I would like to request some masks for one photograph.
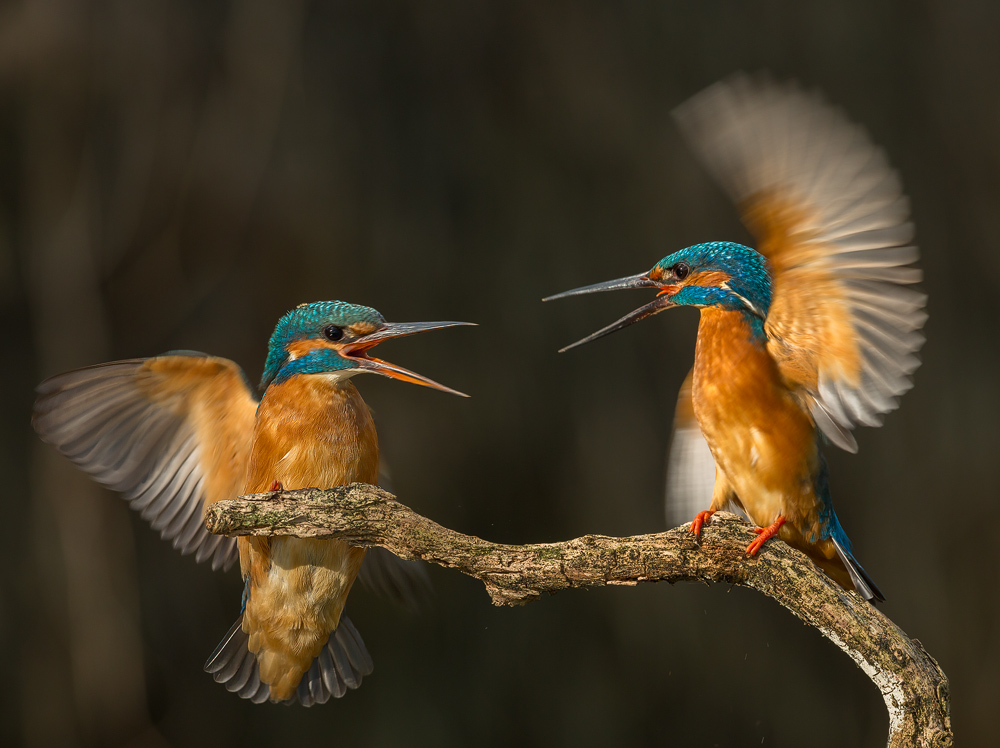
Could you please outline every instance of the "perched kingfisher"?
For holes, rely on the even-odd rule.
[[[548,299],[619,289],[652,288],[659,292],[653,301],[564,350],[589,342],[672,307],[689,306],[701,309],[694,366],[680,390],[668,469],[668,520],[677,519],[677,507],[699,511],[690,527],[696,538],[715,511],[728,507],[743,511],[759,528],[746,553],[754,556],[768,539],[776,536],[806,553],[834,580],[870,600],[885,598],[852,554],[851,544],[834,511],[821,444],[825,439],[853,453],[858,448],[850,430],[858,424],[877,425],[910,386],[923,336],[925,295],[907,286],[920,280],[907,203],[897,176],[863,130],[814,95],[761,78],[740,75],[707,89],[674,112],[680,127],[700,157],[738,205],[760,251],[733,242],[708,242],[670,254],[644,273],[565,292]]]
[[[33,424],[39,435],[104,485],[121,492],[164,538],[199,561],[211,559],[213,568],[228,567],[238,554],[245,586],[240,616],[206,664],[206,670],[231,691],[255,702],[296,700],[307,706],[341,696],[372,671],[371,659],[359,634],[342,609],[367,552],[338,540],[254,537],[234,539],[208,534],[203,521],[203,508],[212,502],[270,490],[339,486],[353,482],[377,483],[379,468],[378,440],[370,411],[349,379],[359,373],[373,373],[462,395],[427,378],[369,355],[371,348],[389,339],[470,322],[389,323],[373,308],[336,301],[302,304],[281,318],[271,336],[259,401],[241,369],[230,360],[187,351],[93,366],[52,377],[39,385]]]

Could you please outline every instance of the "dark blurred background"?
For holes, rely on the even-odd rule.
[[[979,529],[997,510],[1000,181],[999,5],[989,0],[722,3],[350,2],[155,0],[28,0],[0,4],[0,299],[4,314],[2,419],[6,572],[0,578],[1,744],[25,746],[323,744],[386,746],[625,744],[883,746],[888,723],[881,695],[845,655],[770,600],[741,588],[653,585],[561,594],[520,609],[494,609],[479,583],[434,567],[432,600],[416,615],[358,588],[348,606],[376,662],[375,674],[341,700],[307,710],[242,702],[202,673],[202,663],[239,612],[239,574],[214,573],[175,553],[114,495],[97,487],[35,438],[29,424],[33,386],[44,376],[98,362],[186,347],[231,357],[257,381],[274,321],[297,302],[337,298],[374,306],[390,320],[466,319],[482,325],[393,343],[385,357],[472,394],[469,401],[371,376],[356,381],[375,413],[400,500],[449,527],[505,543],[560,540],[591,532],[622,535],[663,530],[664,459],[677,389],[692,360],[697,314],[680,310],[564,356],[555,351],[638,305],[630,293],[541,305],[544,294],[641,271],[674,249],[713,238],[750,241],[734,210],[687,150],[670,119],[671,108],[732,71],[765,69],[822,90],[885,147],[911,198],[931,314],[915,388],[882,428],[860,430],[858,456],[829,450],[834,497],[860,559],[889,597],[883,611],[927,647],[951,678],[955,731],[962,745],[992,744],[1000,699],[996,533]]]

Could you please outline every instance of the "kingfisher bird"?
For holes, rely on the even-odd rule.
[[[296,701],[307,706],[341,696],[372,671],[372,661],[356,628],[341,612],[367,552],[340,541],[272,537],[230,538],[209,534],[202,519],[205,505],[244,494],[312,487],[328,488],[353,482],[377,483],[379,468],[378,438],[369,409],[350,380],[356,374],[373,373],[466,396],[419,374],[368,355],[372,348],[388,339],[471,323],[457,322],[389,323],[373,308],[337,301],[302,304],[280,318],[269,343],[259,400],[242,370],[230,360],[190,351],[175,351],[157,357],[100,364],[52,377],[39,385],[33,424],[38,434],[101,483],[124,494],[134,508],[182,552],[227,568],[239,557],[244,586],[241,615],[204,666],[228,690],[253,701]],[[382,575],[391,587],[404,572],[382,569]]]
[[[726,507],[741,510],[758,528],[746,554],[753,556],[775,535],[810,556],[834,581],[872,601],[885,598],[853,555],[851,544],[834,511],[822,447],[824,439],[852,452],[858,448],[851,431],[857,424],[880,425],[881,414],[895,409],[898,397],[909,389],[923,335],[925,295],[907,286],[921,281],[907,202],[896,174],[863,130],[817,96],[767,78],[740,74],[714,85],[679,108],[674,116],[694,149],[738,206],[759,250],[729,241],[696,244],[666,256],[646,272],[561,293],[547,299],[620,289],[649,288],[659,291],[654,300],[564,350],[587,343],[672,307],[689,306],[701,309],[694,366],[680,389],[668,468],[668,519],[679,507],[708,507],[696,514],[690,528],[697,540],[713,513]]]

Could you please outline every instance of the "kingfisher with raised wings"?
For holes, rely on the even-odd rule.
[[[230,566],[238,555],[245,586],[240,616],[206,664],[206,669],[230,691],[253,701],[296,701],[307,706],[341,696],[372,671],[372,662],[361,637],[342,609],[367,552],[338,540],[256,537],[235,539],[208,534],[202,517],[205,505],[244,494],[311,487],[328,488],[355,482],[377,483],[379,471],[378,439],[369,409],[349,379],[359,373],[373,373],[462,395],[427,378],[369,355],[372,348],[389,339],[469,322],[391,323],[370,307],[333,301],[303,304],[282,317],[271,336],[259,399],[240,368],[231,360],[188,351],[97,365],[51,377],[39,385],[33,424],[39,435],[105,486],[120,492],[174,546],[217,568]],[[383,587],[405,588],[413,583],[401,560],[379,553],[367,576]]]
[[[871,600],[885,598],[853,555],[851,544],[834,511],[821,444],[825,439],[853,453],[858,448],[851,431],[857,424],[876,425],[910,387],[926,315],[924,294],[907,286],[920,281],[908,206],[897,176],[863,130],[814,95],[761,78],[740,75],[707,89],[674,112],[678,124],[698,155],[738,205],[758,249],[731,242],[710,242],[689,247],[664,257],[647,272],[562,293],[548,299],[620,289],[649,288],[659,291],[654,300],[566,349],[587,343],[671,307],[690,306],[701,309],[694,366],[680,390],[668,471],[668,517],[677,517],[677,507],[701,507],[690,527],[697,538],[714,512],[730,506],[743,511],[758,527],[746,553],[754,556],[768,539],[777,537],[806,553],[837,582]]]

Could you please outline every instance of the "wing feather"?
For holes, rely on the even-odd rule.
[[[201,521],[205,504],[236,496],[242,487],[257,401],[242,371],[233,361],[192,352],[101,364],[52,377],[38,386],[33,424],[38,434],[100,483],[123,494],[132,507],[183,554],[193,553],[198,562],[211,560],[213,568],[229,568],[238,556],[234,539],[209,534]],[[257,691],[249,679],[236,678],[249,693]]]
[[[675,411],[674,423],[667,464],[665,507],[667,526],[672,528],[692,520],[699,511],[710,508],[716,475],[716,463],[695,416],[692,395],[693,369],[681,386]]]
[[[914,230],[899,177],[864,131],[816,95],[760,77],[739,75],[709,88],[674,112],[681,129],[710,171],[741,209],[743,217],[773,269],[774,294],[766,325],[769,349],[785,379],[808,403],[817,425],[836,444],[853,452],[857,446],[849,431],[858,424],[879,425],[883,414],[896,408],[898,398],[912,386],[910,376],[920,363],[915,355],[925,340],[920,330],[926,320],[926,295],[907,286],[921,281],[917,248],[911,245]]]
[[[368,549],[356,580],[369,589],[402,605],[416,612],[429,599],[431,591],[431,582],[424,563],[401,559],[382,547],[374,546]],[[380,460],[379,468],[378,485],[391,493],[395,493],[390,472],[384,460]]]

